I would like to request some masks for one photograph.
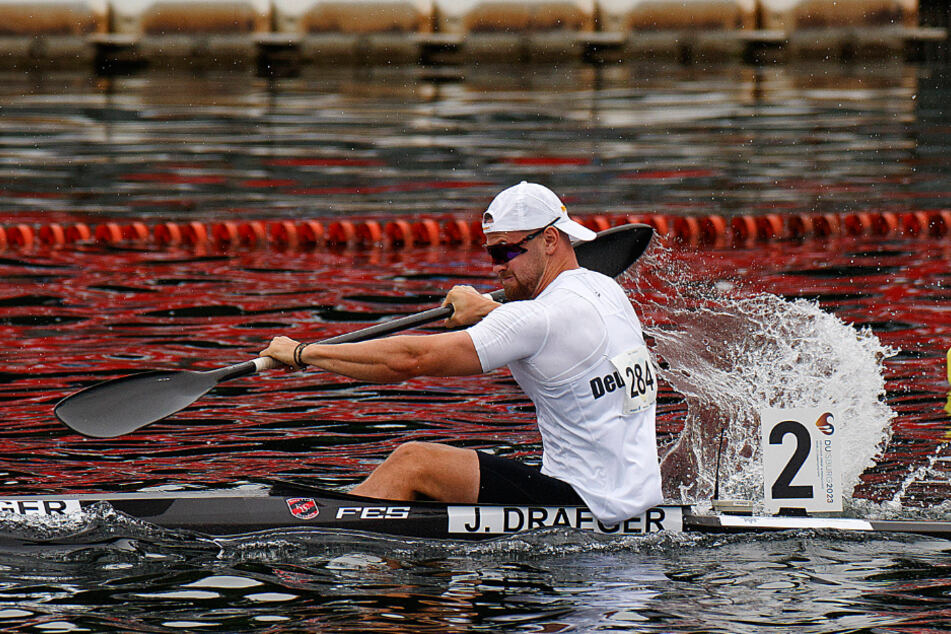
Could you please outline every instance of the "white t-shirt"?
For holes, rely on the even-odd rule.
[[[484,372],[506,365],[519,385],[535,404],[543,447],[542,473],[570,483],[598,519],[607,524],[616,524],[662,502],[661,479],[657,456],[655,428],[656,377],[649,363],[640,323],[625,292],[612,278],[581,268],[563,272],[534,299],[503,304],[469,329]]]

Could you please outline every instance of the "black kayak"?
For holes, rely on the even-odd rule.
[[[669,505],[650,508],[642,515],[611,526],[603,524],[584,506],[476,505],[418,501],[402,502],[362,497],[336,491],[278,482],[250,490],[246,488],[194,491],[24,496],[0,496],[0,534],[4,518],[17,521],[78,516],[108,506],[136,520],[164,528],[190,531],[215,538],[279,530],[319,532],[356,532],[379,536],[447,540],[486,540],[541,529],[571,529],[618,536],[641,536],[662,533],[696,532],[713,533],[752,533],[788,530],[827,530],[866,533],[889,532],[951,537],[951,521],[871,520],[848,518],[735,515],[726,513],[695,514],[689,506]]]

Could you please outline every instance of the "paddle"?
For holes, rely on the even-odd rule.
[[[55,406],[54,413],[59,420],[78,433],[94,438],[109,438],[124,435],[167,417],[187,407],[221,382],[282,366],[278,362],[266,356],[210,371],[148,371],[99,383],[65,398]],[[630,224],[599,232],[595,240],[577,245],[575,249],[580,266],[614,277],[628,269],[646,249],[654,232],[649,225]],[[363,341],[419,326],[449,317],[453,309],[447,306],[424,311],[323,340],[318,343],[342,343]],[[504,291],[498,290],[491,294],[496,301],[504,301]]]

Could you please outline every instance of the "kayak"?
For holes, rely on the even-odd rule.
[[[230,537],[275,530],[350,532],[393,537],[468,541],[492,539],[542,529],[572,529],[608,535],[629,536],[689,532],[720,533],[753,533],[787,530],[828,530],[871,533],[910,533],[951,538],[951,521],[869,520],[850,518],[736,515],[728,513],[695,514],[688,505],[666,505],[648,509],[644,514],[611,526],[602,523],[584,506],[461,504],[422,501],[402,502],[362,497],[336,491],[275,481],[264,487],[199,491],[151,491],[128,493],[24,496],[0,497],[0,534],[5,520],[75,517],[106,505],[139,521],[164,528],[190,531],[211,537]]]

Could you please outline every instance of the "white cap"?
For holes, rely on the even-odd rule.
[[[548,188],[538,184],[523,181],[517,185],[505,189],[496,196],[482,216],[482,228],[484,233],[532,230],[542,228],[557,219],[553,226],[570,236],[575,241],[591,241],[598,235],[593,231],[574,221],[568,217],[566,208],[556,194]]]

